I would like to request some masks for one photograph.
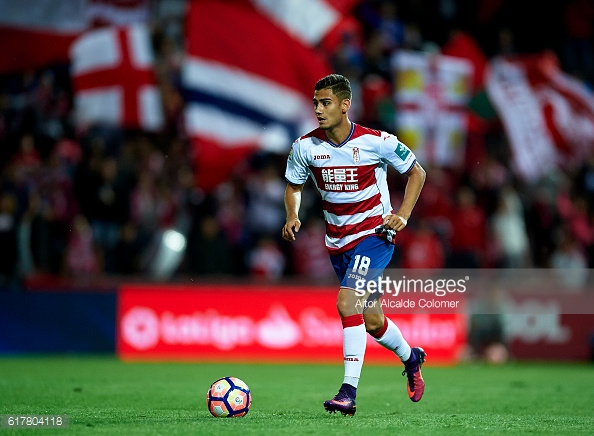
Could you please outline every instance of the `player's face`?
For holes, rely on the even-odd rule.
[[[314,104],[314,111],[319,123],[319,127],[324,130],[328,130],[334,128],[342,122],[345,116],[349,100],[343,99],[342,101],[332,92],[331,87],[314,91],[313,106]]]

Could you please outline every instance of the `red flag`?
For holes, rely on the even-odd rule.
[[[433,55],[410,51],[400,50],[393,55],[392,63],[395,82],[394,99],[398,114],[396,118],[398,137],[412,149],[421,162],[454,168],[463,166],[467,131],[467,105],[471,94],[473,71],[473,66],[468,60],[441,55]]]
[[[287,154],[293,141],[316,126],[311,103],[315,82],[330,71],[325,62],[314,50],[289,35],[248,3],[238,1],[222,2],[205,0],[191,3],[186,22],[186,37],[187,57],[182,69],[182,82],[186,92],[186,127],[196,149],[198,185],[207,191],[214,189],[219,183],[229,177],[235,165],[251,152],[258,148]]]
[[[11,73],[39,67],[56,62],[69,62],[69,46],[85,30],[100,24],[114,24],[121,25],[136,22],[145,22],[148,18],[148,0],[0,0],[0,45],[2,52],[0,59],[0,73]]]
[[[350,11],[360,0],[302,0],[298,1],[290,0],[251,0],[256,8],[285,30],[289,34],[304,43],[314,45],[322,41],[324,37],[340,24]]]
[[[535,180],[560,165],[570,167],[580,163],[594,151],[594,95],[583,83],[564,73],[560,70],[556,56],[551,52],[541,54],[502,58],[496,58],[491,64],[487,77],[487,88],[489,96],[503,122],[513,153],[514,166],[519,175],[528,180]]]
[[[110,27],[86,32],[72,44],[72,79],[75,97],[75,110],[77,123],[82,126],[96,123],[105,123],[130,128],[138,128],[155,131],[161,128],[163,123],[162,108],[153,70],[153,59],[148,30],[145,25],[138,24],[125,28]]]
[[[484,74],[487,63],[487,58],[484,54],[481,49],[472,36],[462,31],[456,31],[442,49],[442,54],[448,56],[466,59],[472,63],[474,68],[473,81],[473,92],[476,92],[484,87]]]

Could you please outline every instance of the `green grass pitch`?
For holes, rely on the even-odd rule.
[[[498,366],[473,364],[450,367],[432,367],[429,361],[422,369],[427,386],[423,400],[415,404],[408,399],[400,366],[364,366],[357,400],[358,411],[354,418],[325,413],[322,406],[324,400],[334,395],[342,379],[342,367],[337,365],[246,365],[235,363],[123,363],[112,357],[6,357],[0,358],[0,414],[67,414],[70,419],[69,429],[43,429],[43,435],[87,434],[114,435],[296,435],[499,434],[512,432],[518,434],[594,434],[594,366],[588,364],[514,363]],[[205,394],[211,382],[224,375],[238,376],[250,386],[253,397],[252,407],[246,418],[212,418],[205,405]],[[0,429],[0,435],[38,433],[38,430],[22,430]]]

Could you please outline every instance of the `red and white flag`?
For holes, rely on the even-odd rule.
[[[74,92],[74,102],[76,121],[79,126],[86,126],[98,123],[119,126],[133,129],[137,128],[149,131],[159,130],[163,125],[164,118],[161,100],[153,69],[153,56],[148,28],[143,24],[136,24],[125,28],[117,27],[103,28],[86,32],[73,43],[71,49],[71,75]]]
[[[392,63],[395,81],[394,98],[397,112],[396,116],[397,134],[400,140],[413,150],[420,162],[450,167],[461,167],[464,163],[468,119],[467,108],[472,92],[474,67],[469,60],[447,56],[405,51],[399,51],[393,56]]]
[[[554,54],[547,52],[541,54],[521,56],[510,58],[497,58],[493,60],[487,74],[487,89],[489,97],[501,118],[513,152],[513,163],[515,171],[526,180],[536,180],[543,175],[559,166],[571,167],[580,163],[594,151],[594,94],[581,82],[562,72]]]
[[[182,69],[182,82],[186,99],[185,124],[195,150],[198,185],[209,192],[230,175],[235,165],[255,150],[263,149],[288,154],[292,141],[317,126],[311,102],[315,82],[330,72],[326,62],[312,47],[305,45],[291,36],[248,3],[240,0],[222,2],[211,0],[190,2],[186,25],[186,42],[187,56]]]
[[[307,45],[316,45],[341,22],[351,9],[362,0],[251,0],[257,9],[269,17],[289,34]]]
[[[0,45],[2,52],[0,56],[0,73],[12,73],[41,67],[56,62],[69,62],[69,46],[85,30],[101,25],[125,25],[136,22],[147,22],[149,14],[149,0],[0,0]]]

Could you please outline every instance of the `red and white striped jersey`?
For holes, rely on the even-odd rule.
[[[374,130],[352,123],[351,131],[347,139],[340,144],[333,144],[326,136],[325,131],[319,128],[296,140],[288,157],[285,177],[289,183],[299,185],[305,183],[310,174],[322,197],[326,229],[325,241],[330,254],[338,254],[350,249],[361,239],[375,233],[375,229],[383,225],[383,218],[387,215],[393,213],[386,179],[388,164],[404,175],[411,170],[416,160],[414,153],[394,136],[383,131]]]

